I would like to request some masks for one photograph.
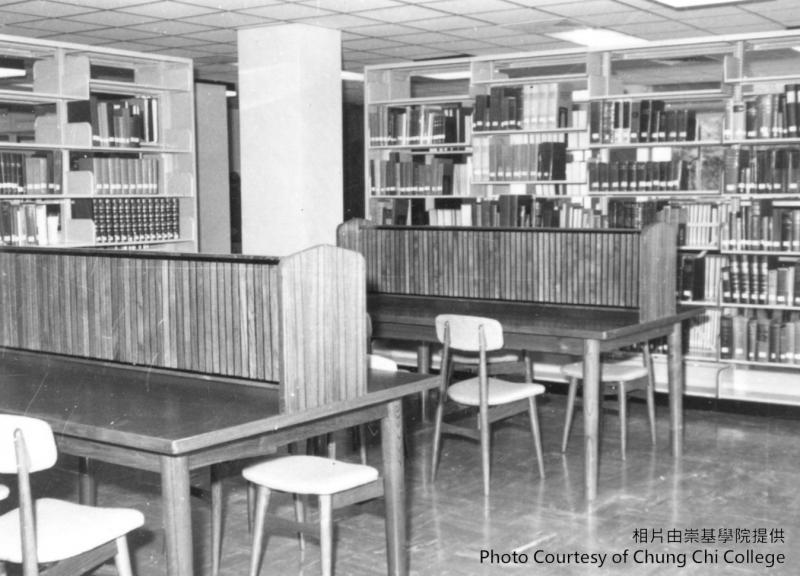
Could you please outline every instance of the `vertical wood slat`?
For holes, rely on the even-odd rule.
[[[675,230],[667,224],[659,223],[640,230],[588,229],[563,229],[392,227],[377,227],[367,221],[354,219],[339,226],[338,241],[340,246],[361,251],[367,263],[367,285],[370,292],[448,297],[526,301],[566,305],[606,306],[642,310],[643,315],[650,318],[672,313],[675,309],[674,274],[676,257]],[[414,271],[416,277],[410,278],[409,271]]]
[[[266,381],[277,381],[279,365],[277,343],[276,260],[249,257],[238,260],[234,257],[222,262],[186,257],[107,253],[101,251],[65,252],[33,249],[0,249],[0,312],[4,319],[0,333],[0,345],[140,365],[200,372]]]
[[[280,395],[282,411],[295,412],[362,395],[366,392],[366,275],[364,258],[356,252],[330,246],[318,246],[282,259],[278,267],[278,320],[280,339]]]

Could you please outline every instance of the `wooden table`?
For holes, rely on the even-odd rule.
[[[275,386],[252,386],[233,382],[47,355],[0,349],[0,412],[26,415],[47,420],[55,432],[60,450],[82,458],[95,459],[160,473],[163,501],[163,515],[169,576],[194,576],[190,502],[190,470],[269,451],[290,442],[374,420],[381,421],[387,541],[388,574],[407,575],[402,398],[437,386],[436,380],[413,374],[378,372],[370,373],[368,394],[352,400],[289,415],[278,411],[278,392]]]
[[[597,494],[599,465],[600,353],[663,336],[668,338],[668,364],[670,407],[671,446],[673,455],[680,458],[683,448],[683,370],[681,325],[684,320],[703,313],[701,308],[681,308],[675,314],[649,321],[640,321],[636,310],[534,304],[530,303],[378,294],[370,294],[367,305],[372,321],[373,335],[377,337],[422,341],[420,356],[422,360],[421,371],[425,372],[425,342],[436,342],[434,322],[436,315],[444,313],[484,316],[495,318],[503,325],[506,347],[514,349],[561,353],[584,356],[583,400],[585,447],[585,487],[587,500],[594,500]]]

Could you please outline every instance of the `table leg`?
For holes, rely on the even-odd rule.
[[[419,342],[417,349],[417,371],[421,374],[429,374],[431,367],[431,345],[427,342]],[[420,393],[422,421],[428,422],[428,414],[429,411],[428,404],[430,393],[429,391],[424,391]]]
[[[585,489],[587,502],[596,499],[599,471],[599,454],[600,432],[599,422],[600,408],[600,365],[599,342],[593,339],[589,339],[584,342],[583,403],[584,425],[585,475]]]
[[[387,405],[387,414],[381,421],[381,428],[385,502],[388,575],[393,576],[406,576],[408,572],[408,564],[406,546],[406,509],[405,502],[402,401],[393,401]]]
[[[79,464],[79,502],[86,505],[95,506],[97,493],[96,490],[96,482],[94,474],[94,468],[92,460],[86,457],[79,457],[78,466]]]
[[[168,576],[194,576],[190,496],[190,477],[187,457],[179,457],[161,456],[161,474],[163,509],[163,517],[167,554]]]
[[[682,350],[682,327],[680,323],[675,323],[668,337],[668,371],[670,406],[670,417],[671,447],[673,456],[677,458],[683,455],[683,437],[684,433],[683,416],[683,404],[684,380]]]

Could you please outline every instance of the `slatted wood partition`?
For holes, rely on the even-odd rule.
[[[96,359],[265,381],[277,381],[279,376],[277,306],[277,258],[227,257],[159,253],[88,250],[71,251],[29,248],[3,248],[0,253],[0,346],[57,353]]]
[[[364,259],[359,253],[330,246],[318,246],[281,259],[279,267],[279,325],[281,333],[281,407],[285,412],[295,412],[359,396],[366,392],[367,374],[367,360],[366,283]]]
[[[461,298],[522,301],[562,305],[580,305],[638,309],[642,320],[657,318],[675,312],[676,262],[677,245],[675,228],[660,222],[641,230],[599,229],[475,228],[407,227],[377,226],[365,220],[351,220],[339,227],[338,245],[360,251],[366,259],[368,292]]]

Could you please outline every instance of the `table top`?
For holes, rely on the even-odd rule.
[[[668,329],[676,322],[701,314],[703,310],[697,307],[678,307],[676,314],[663,317],[656,320],[641,321],[637,310],[629,309],[555,305],[535,303],[447,298],[382,294],[369,294],[368,299],[368,309],[374,325],[388,323],[397,326],[406,325],[431,340],[435,340],[434,319],[436,315],[446,313],[494,317],[502,324],[507,340],[517,336],[612,340],[629,337],[650,329]]]
[[[246,438],[323,418],[345,411],[382,403],[437,386],[433,378],[402,372],[371,371],[367,395],[295,414],[282,414],[279,409],[278,385],[254,385],[193,375],[5,349],[0,349],[0,379],[3,383],[0,399],[0,412],[28,415],[47,420],[58,434],[95,440],[146,451],[172,455],[185,454],[218,444],[220,436],[230,440]]]

